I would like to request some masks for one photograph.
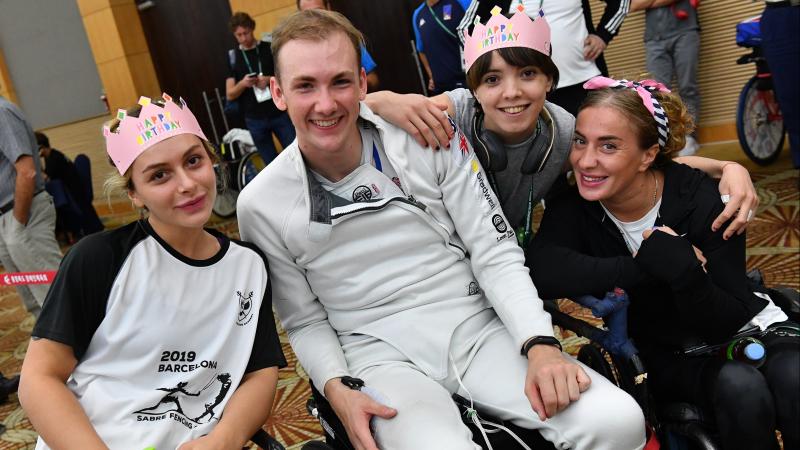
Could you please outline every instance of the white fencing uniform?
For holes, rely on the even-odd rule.
[[[419,146],[408,134],[378,118],[363,103],[361,107],[362,164],[338,183],[329,182],[306,167],[296,141],[246,187],[238,199],[239,225],[243,238],[257,244],[268,256],[274,288],[273,302],[299,360],[321,392],[329,379],[347,375],[362,376],[368,384],[386,394],[399,416],[387,421],[377,421],[376,438],[388,448],[474,448],[449,395],[458,388],[450,363],[454,361],[466,380],[476,380],[468,387],[475,398],[508,410],[504,416],[531,428],[552,425],[553,431],[544,434],[563,448],[624,449],[644,446],[643,417],[634,400],[593,372],[594,386],[558,420],[539,422],[523,394],[527,360],[519,353],[524,342],[532,336],[553,335],[551,322],[533,285],[516,239],[465,136],[456,132],[449,151],[434,152]],[[472,333],[460,331],[474,326],[498,328],[489,340],[474,341]],[[482,383],[470,374],[488,371],[504,382]],[[493,355],[482,350],[491,345],[504,350]],[[597,442],[613,436],[617,441]]]

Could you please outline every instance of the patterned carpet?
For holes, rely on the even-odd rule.
[[[780,284],[800,289],[800,195],[798,191],[799,171],[762,169],[753,175],[761,202],[759,210],[748,232],[748,268],[759,267],[764,273],[768,285]],[[306,441],[321,438],[321,429],[318,423],[306,413],[305,404],[310,393],[306,374],[289,347],[286,335],[282,332],[281,339],[289,364],[280,374],[274,412],[264,428],[291,449],[297,449]],[[24,310],[14,289],[0,286],[0,370],[6,375],[19,373],[34,320]],[[0,420],[8,429],[0,438],[0,449],[33,449],[37,436],[19,405],[16,395],[12,395],[0,408]],[[128,211],[103,217],[108,227],[115,227],[136,217]],[[215,221],[211,224],[233,237],[238,237],[237,223],[230,221]],[[562,336],[565,349],[574,354],[582,343],[580,339],[567,333]],[[586,320],[591,316],[587,311],[570,303],[562,306],[567,311]]]

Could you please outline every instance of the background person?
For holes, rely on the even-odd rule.
[[[800,34],[797,30],[800,23],[800,4],[795,0],[784,1],[766,0],[760,24],[762,37],[762,48],[771,72],[777,98],[788,134],[793,164],[794,168],[800,168],[800,81]]]
[[[106,185],[126,192],[136,207],[147,211],[147,218],[108,232],[94,234],[81,240],[67,253],[32,334],[23,366],[19,397],[25,412],[40,435],[36,449],[77,448],[240,449],[268,418],[277,385],[277,367],[285,365],[271,310],[269,281],[265,259],[253,246],[229,239],[217,231],[202,228],[209,218],[216,193],[212,150],[192,113],[165,96],[164,103],[143,98],[141,111],[137,107],[106,130],[107,151],[119,175],[114,174]],[[154,130],[156,136],[140,143],[140,129]],[[158,118],[153,124],[140,118]]]
[[[609,292],[618,287],[624,289],[630,299],[628,329],[648,370],[648,382],[657,400],[692,402],[714,417],[724,449],[777,449],[775,426],[782,431],[784,448],[797,448],[800,398],[800,330],[765,294],[753,293],[746,277],[744,233],[725,240],[719,230],[711,232],[711,223],[724,207],[713,180],[671,160],[671,155],[682,148],[693,121],[678,96],[667,92],[655,82],[636,84],[599,77],[586,84],[592,91],[577,116],[574,144],[570,155],[577,186],[547,208],[542,223],[528,256],[534,281],[545,297],[558,298]],[[680,351],[697,342],[727,343],[735,333],[754,327],[764,331],[767,359],[761,369],[719,355],[685,356]],[[667,125],[660,119],[666,114]]]
[[[373,58],[363,43],[360,47],[360,52],[361,64],[367,75],[367,82],[368,90],[372,91],[376,90],[379,84],[379,78],[376,70],[377,66]],[[332,10],[329,0],[297,0],[297,9],[301,11],[309,9],[319,9]]]
[[[553,60],[560,72],[560,80],[555,90],[548,95],[548,100],[564,108],[573,115],[577,114],[578,108],[586,96],[586,91],[582,86],[584,82],[597,75],[607,75],[608,71],[603,55],[604,50],[619,31],[623,21],[629,10],[630,0],[603,0],[606,4],[604,12],[596,27],[594,24],[588,0],[513,0],[509,9],[512,13],[519,4],[524,5],[527,15],[535,18],[541,9],[547,14],[552,30]]]
[[[424,0],[414,12],[412,18],[412,27],[414,31],[416,42],[416,47],[420,60],[428,78],[428,95],[434,95],[465,86],[465,77],[461,62],[460,42],[457,29],[470,3],[470,0]]]
[[[694,123],[699,123],[700,99],[697,80],[697,71],[699,60],[700,38],[699,34],[700,30],[696,7],[698,0],[631,0],[631,11],[645,10],[645,30],[646,68],[655,80],[669,87],[675,74],[681,98],[692,116]],[[699,146],[694,132],[686,138],[686,145],[678,154],[683,157],[697,153]]]
[[[39,154],[44,161],[44,172],[47,177],[47,181],[60,180],[68,195],[68,204],[57,210],[57,215],[63,217],[57,217],[58,221],[72,234],[72,242],[86,235],[103,230],[104,227],[97,214],[82,180],[73,162],[58,150],[51,147],[48,137],[43,132],[35,132],[37,143],[39,147]]]
[[[265,164],[269,164],[277,154],[272,136],[273,131],[283,147],[287,146],[295,139],[295,132],[290,120],[286,114],[276,108],[269,95],[268,85],[270,76],[274,74],[274,66],[269,43],[264,41],[257,41],[254,36],[255,22],[246,12],[236,12],[230,17],[229,26],[238,43],[238,47],[228,51],[229,76],[226,80],[226,97],[229,102],[236,102],[238,110],[244,117],[246,126]],[[256,89],[261,93],[256,97]]]
[[[0,260],[6,272],[25,272],[56,271],[61,259],[61,253],[55,237],[56,214],[52,198],[44,189],[44,181],[41,171],[34,133],[20,109],[0,96]],[[16,285],[17,290],[27,311],[38,317],[49,286],[45,284]]]

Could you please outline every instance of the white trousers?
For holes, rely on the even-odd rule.
[[[454,392],[474,400],[477,410],[528,429],[536,429],[559,449],[622,450],[643,448],[646,439],[643,414],[634,399],[599,374],[584,366],[592,381],[590,388],[581,395],[580,399],[555,416],[542,422],[532,408],[523,390],[528,363],[513,343],[510,335],[492,310],[487,310],[460,325],[451,342],[450,357],[468,394],[460,385],[452,367],[445,379],[436,381],[427,376],[396,349],[383,341],[367,336],[343,337],[343,348],[353,375],[364,380],[366,385],[378,390],[399,413],[393,418],[386,420],[377,418],[374,422],[375,438],[380,448],[389,450],[418,449],[457,450],[480,449],[472,440],[470,431],[463,423],[451,396]],[[409,329],[409,339],[416,333],[425,331]]]

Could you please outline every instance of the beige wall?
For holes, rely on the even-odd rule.
[[[112,113],[121,108],[125,108],[136,103],[140,95],[159,96],[161,92],[134,0],[77,0],[77,2],[100,78],[106,93]]]
[[[702,29],[700,35],[701,43],[698,79],[701,101],[699,137],[701,142],[707,142],[736,139],[735,118],[739,92],[745,83],[756,71],[753,65],[735,65],[736,58],[748,51],[735,45],[735,25],[742,20],[760,14],[764,7],[762,2],[718,0],[702,2],[698,12]],[[637,12],[629,15],[625,20],[620,33],[611,43],[605,53],[611,77],[640,78],[646,75],[643,37],[644,29],[644,12]],[[596,22],[601,16],[605,4],[598,0],[591,0],[592,12]]]
[[[259,38],[263,32],[270,32],[280,20],[296,10],[296,0],[230,0],[231,9],[232,13],[242,11],[247,13],[255,20],[256,24],[255,36]]]

